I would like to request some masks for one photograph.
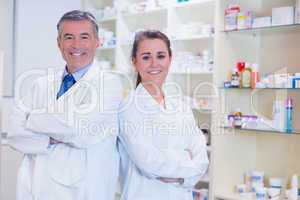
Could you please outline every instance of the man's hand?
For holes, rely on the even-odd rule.
[[[57,140],[55,140],[55,139],[50,137],[50,145],[62,143],[63,142],[61,142]]]
[[[192,161],[193,158],[193,155],[191,150],[189,149],[185,149],[185,152],[186,150],[189,154]]]

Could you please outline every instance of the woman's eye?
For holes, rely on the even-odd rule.
[[[158,55],[158,59],[163,59],[167,56],[164,55]]]
[[[150,58],[150,56],[143,56],[142,59],[145,60],[149,60]]]

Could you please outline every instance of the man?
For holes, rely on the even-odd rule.
[[[88,12],[74,10],[63,15],[57,25],[58,33],[57,44],[66,63],[65,72],[52,73],[49,69],[47,76],[40,78],[34,82],[33,88],[30,92],[20,103],[19,98],[16,103],[29,105],[29,107],[19,106],[12,116],[10,129],[8,135],[8,143],[15,149],[25,154],[18,175],[17,200],[114,200],[117,182],[119,159],[116,147],[116,140],[118,128],[117,109],[121,100],[121,83],[116,75],[101,72],[93,60],[97,48],[100,44],[98,36],[98,27],[94,17]]]

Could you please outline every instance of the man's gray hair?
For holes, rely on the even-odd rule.
[[[89,21],[92,25],[93,26],[95,35],[98,36],[98,29],[99,31],[98,25],[96,21],[96,18],[90,12],[78,10],[75,10],[68,12],[63,15],[60,19],[57,25],[58,34],[60,33],[60,29],[63,22],[66,21],[80,21],[85,20]]]

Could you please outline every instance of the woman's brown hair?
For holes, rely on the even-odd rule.
[[[132,50],[131,54],[131,58],[132,60],[136,58],[136,54],[138,49],[138,46],[140,42],[146,39],[159,39],[163,41],[166,44],[170,58],[172,56],[171,45],[169,38],[163,33],[157,30],[143,30],[145,31],[140,31],[135,34],[135,36]],[[137,87],[141,81],[141,77],[139,73],[138,72],[136,86]]]

